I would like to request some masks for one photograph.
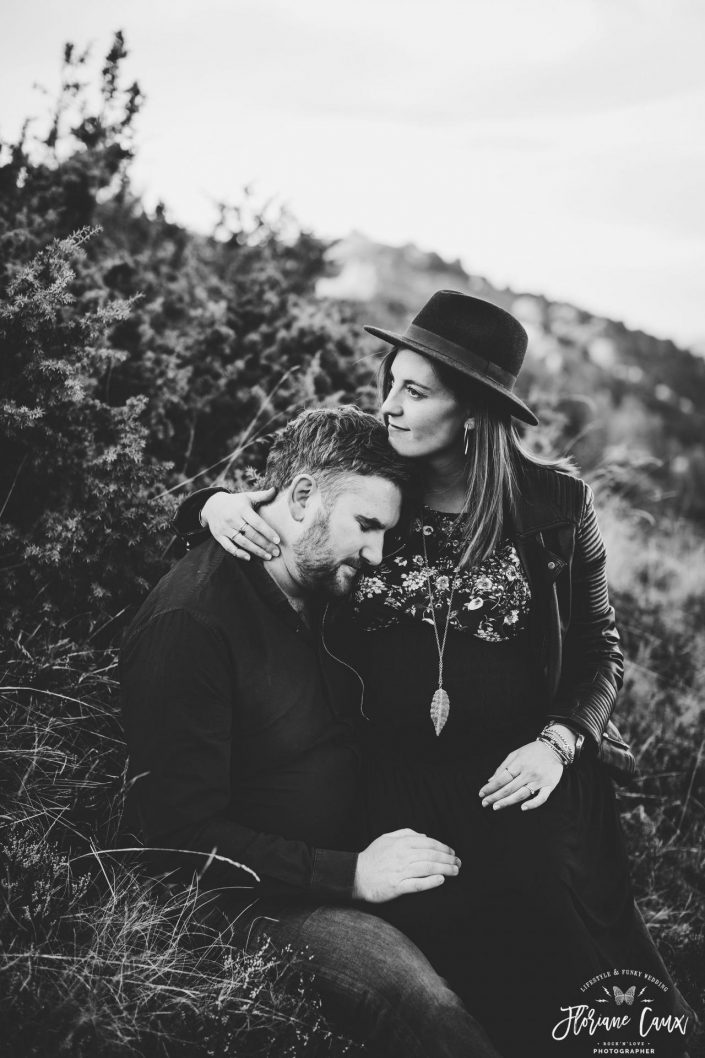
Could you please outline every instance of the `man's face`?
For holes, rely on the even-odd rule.
[[[321,496],[311,513],[310,522],[292,547],[298,582],[310,592],[330,597],[339,597],[349,593],[360,570],[381,563],[384,533],[395,525],[400,515],[401,495],[398,487],[384,478],[352,474],[343,475],[343,480],[335,483],[337,492],[327,508]]]

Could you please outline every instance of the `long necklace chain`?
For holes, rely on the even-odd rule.
[[[439,663],[438,686],[432,698],[430,712],[436,735],[440,734],[449,716],[450,702],[447,692],[443,686],[443,666],[445,649],[450,623],[452,603],[460,566],[456,566],[453,572],[448,602],[448,608],[442,640],[439,633],[435,610],[435,599],[432,586],[425,536],[425,525],[422,519],[421,534],[426,576],[428,588],[432,622],[438,653]]]

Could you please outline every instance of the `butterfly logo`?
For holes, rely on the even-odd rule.
[[[613,987],[614,999],[617,1006],[621,1006],[623,1003],[630,1007],[633,1004],[637,987],[632,986],[625,991],[615,985]]]
[[[622,1005],[631,1006],[634,1004],[635,998],[641,1000],[645,1003],[653,1001],[643,995],[647,991],[646,986],[641,988],[640,992],[636,996],[636,986],[634,985],[623,991],[618,985],[612,985],[612,994],[606,987],[602,986],[602,990],[608,999],[599,998],[595,1001],[598,1003],[606,1003],[612,1000],[618,1007]]]

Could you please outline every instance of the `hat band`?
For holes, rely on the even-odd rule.
[[[493,362],[459,345],[411,322],[407,328],[405,336],[429,347],[429,348],[458,362],[458,367],[469,367],[488,378],[498,383],[508,390],[512,391],[517,377]]]

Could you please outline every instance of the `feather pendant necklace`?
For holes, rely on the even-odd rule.
[[[439,736],[448,718],[450,709],[450,702],[448,694],[443,685],[443,666],[444,654],[450,621],[452,603],[459,569],[459,565],[454,568],[448,602],[448,607],[442,639],[439,633],[436,617],[435,603],[426,546],[425,531],[426,525],[422,524],[421,534],[432,621],[439,659],[438,686],[432,697],[430,709],[430,715],[436,735]]]

